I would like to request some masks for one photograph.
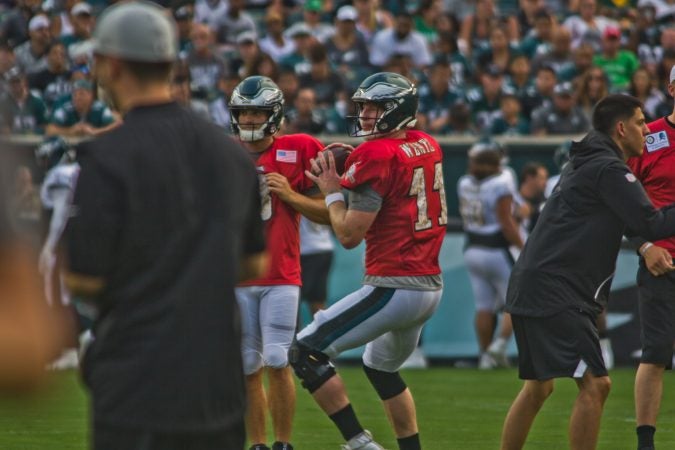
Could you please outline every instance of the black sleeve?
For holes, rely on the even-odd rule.
[[[600,173],[597,186],[601,198],[626,226],[630,233],[638,235],[648,240],[656,240],[675,235],[675,208],[671,205],[657,210],[653,206],[642,186],[625,164],[616,163],[606,166]]]
[[[122,197],[123,193],[121,186],[94,161],[83,156],[74,195],[71,215],[66,230],[66,239],[68,255],[69,270],[75,273],[99,277],[105,277],[114,265],[117,245],[123,221]]]

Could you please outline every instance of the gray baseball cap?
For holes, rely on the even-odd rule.
[[[126,60],[142,62],[170,62],[175,60],[177,55],[177,36],[175,22],[162,8],[153,3],[146,1],[130,1],[116,4],[106,9],[99,20],[94,31],[94,53],[109,56],[114,56]]]

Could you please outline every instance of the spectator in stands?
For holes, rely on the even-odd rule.
[[[190,110],[198,116],[206,120],[210,120],[210,115],[208,105],[206,101],[202,99],[193,99],[190,86],[190,72],[183,62],[177,62],[174,66],[172,75],[171,92],[172,99],[182,106]]]
[[[609,94],[609,81],[603,69],[595,66],[589,69],[581,78],[580,82],[577,89],[576,98],[577,106],[579,106],[589,120],[592,118],[593,109],[598,102]]]
[[[518,2],[519,6],[516,18],[521,36],[528,36],[530,32],[534,29],[535,17],[537,12],[545,8],[544,0],[519,0]]]
[[[668,49],[664,51],[662,56],[657,66],[656,73],[658,84],[660,86],[669,85],[669,71],[675,63],[675,49]]]
[[[602,16],[596,15],[597,8],[597,4],[596,0],[579,0],[579,14],[568,17],[563,23],[563,26],[571,32],[572,42],[572,48],[577,49],[582,43],[590,44],[596,50],[600,50],[601,38],[604,32],[607,27],[617,25],[611,20]]]
[[[379,0],[354,0],[353,5],[357,11],[358,15],[356,26],[357,29],[363,36],[370,48],[373,39],[376,33],[384,29],[388,29],[394,27],[394,18],[390,12],[379,7]]]
[[[173,13],[176,24],[178,33],[179,53],[179,58],[185,58],[191,45],[191,39],[190,39],[193,21],[193,12],[190,4],[180,6]]]
[[[95,22],[95,18],[92,14],[92,8],[88,3],[80,2],[73,6],[70,13],[73,29],[72,34],[62,36],[61,39],[65,46],[68,57],[72,61],[76,60],[76,55],[80,53],[89,46],[91,45],[91,38]]]
[[[293,39],[284,35],[284,20],[282,15],[274,10],[270,10],[265,18],[265,23],[266,35],[259,41],[259,45],[262,51],[268,54],[275,62],[279,63],[282,58],[294,52],[295,46]]]
[[[45,12],[49,14],[50,18],[50,23],[51,35],[55,38],[59,38],[73,33],[73,29],[72,20],[70,16],[71,10],[78,0],[63,0],[59,5],[53,4],[54,8],[52,9],[45,8]]]
[[[443,13],[443,9],[442,0],[421,0],[413,18],[414,28],[427,39],[428,44],[432,47],[434,46],[438,39],[438,31],[436,27],[436,21]]]
[[[574,65],[571,47],[571,34],[568,29],[558,25],[552,33],[552,44],[549,52],[536,54],[532,61],[532,69],[536,71],[540,67],[544,65],[550,66],[558,73],[570,69]]]
[[[568,82],[557,84],[554,90],[553,103],[548,106],[542,106],[533,111],[532,115],[531,128],[533,134],[538,135],[553,135],[576,134],[587,132],[590,128],[590,123],[588,119],[581,109],[575,105],[574,96],[574,92],[572,84]]]
[[[345,5],[337,10],[335,22],[335,34],[325,43],[328,58],[332,66],[336,68],[338,72],[350,86],[350,92],[356,89],[361,80],[368,76],[371,72],[369,62],[369,54],[365,39],[356,28],[356,21],[358,14],[355,8],[350,5]]]
[[[489,37],[491,29],[502,19],[499,16],[494,0],[477,0],[474,13],[466,16],[462,23],[458,43],[460,51],[464,54],[469,55],[474,51],[486,48],[489,44]],[[517,41],[519,37],[517,22],[514,16],[503,17],[507,29],[509,41]]]
[[[603,34],[602,45],[602,54],[596,54],[593,60],[594,65],[601,66],[607,75],[610,82],[610,91],[616,92],[627,88],[633,73],[639,65],[637,58],[632,51],[621,49],[621,32],[619,28],[611,26],[606,28]]]
[[[664,64],[666,74],[662,81],[667,85],[669,72],[667,68],[673,66],[669,65],[665,65],[663,62],[666,57],[675,53],[675,26],[671,25],[663,28],[661,32],[659,45],[653,48],[655,65],[658,67],[660,64]]]
[[[589,44],[582,44],[573,51],[573,65],[562,68],[558,75],[559,81],[572,81],[575,85],[580,82],[581,76],[587,72],[593,64],[593,59],[595,52],[594,48]]]
[[[520,99],[523,107],[523,115],[527,118],[531,118],[532,112],[538,107],[550,105],[553,96],[553,92],[557,82],[557,78],[555,70],[551,67],[547,66],[542,66],[537,70],[534,85],[528,88]]]
[[[0,24],[0,40],[8,43],[11,47],[15,47],[25,41],[29,38],[29,23],[32,18],[40,12],[41,0],[17,0],[15,8],[8,12]]]
[[[419,92],[418,127],[427,132],[433,134],[447,134],[449,131],[449,118],[450,114],[449,107],[455,103],[463,100],[461,92],[454,91],[450,88],[451,74],[451,68],[447,61],[442,58],[438,58],[430,68],[428,83],[419,87]]]
[[[380,31],[374,36],[370,51],[370,62],[373,66],[380,67],[384,66],[393,54],[404,54],[410,56],[415,66],[421,69],[431,64],[432,60],[431,53],[426,39],[419,33],[413,29],[413,23],[411,15],[403,11],[397,14],[394,27]]]
[[[219,25],[222,21],[223,17],[227,14],[228,8],[228,0],[196,0],[194,4],[194,23],[205,24],[213,31],[217,30]]]
[[[18,46],[14,49],[16,64],[25,74],[37,73],[47,67],[47,53],[51,40],[49,25],[49,20],[46,15],[40,14],[33,17],[30,21],[28,26],[29,34],[29,40]]]
[[[192,27],[192,36],[191,34],[192,47],[188,53],[185,60],[190,70],[190,77],[192,81],[192,89],[197,92],[199,97],[208,97],[214,95],[217,88],[217,82],[225,68],[225,60],[214,51],[214,38],[213,33],[207,25],[195,23]]]
[[[647,66],[653,71],[656,67],[658,58],[654,50],[659,46],[661,37],[666,31],[661,29],[656,22],[655,17],[655,8],[651,5],[647,4],[638,6],[634,24],[629,30],[629,38],[627,47],[635,53],[642,64]]]
[[[466,94],[466,99],[470,106],[472,113],[474,124],[478,130],[489,130],[494,120],[499,113],[500,109],[500,99],[503,87],[504,76],[500,68],[496,66],[489,66],[480,76],[480,86],[470,89]]]
[[[468,83],[472,76],[473,69],[471,64],[467,58],[459,51],[457,44],[457,39],[455,35],[442,30],[439,34],[439,40],[436,46],[436,51],[433,57],[438,57],[442,56],[449,58],[452,71],[452,84],[456,87],[461,87]]]
[[[245,9],[245,0],[228,0],[227,5],[228,5],[227,12],[221,16],[214,30],[217,44],[229,45],[232,46],[236,44],[237,36],[244,32],[249,32],[257,34],[256,25],[252,17]]]
[[[294,70],[299,75],[308,72],[310,67],[307,57],[309,49],[313,44],[317,42],[307,24],[301,22],[291,26],[287,32],[288,36],[292,39],[295,45],[294,51],[282,58],[279,62],[280,66]]]
[[[0,43],[0,98],[6,93],[7,89],[7,85],[5,75],[9,70],[15,66],[15,59],[13,50],[9,46],[5,44]]]
[[[304,22],[308,27],[315,39],[322,43],[326,42],[334,33],[334,29],[333,26],[322,21],[322,14],[324,11],[324,0],[305,0],[303,10],[303,16]]]
[[[4,73],[8,88],[4,96],[0,100],[0,133],[5,134],[11,133],[18,134],[40,134],[44,132],[44,127],[47,123],[47,109],[43,100],[35,94],[29,91],[26,78],[17,66]]]
[[[391,72],[403,75],[416,85],[418,86],[423,84],[426,78],[425,73],[414,66],[411,55],[405,54],[400,54],[396,53],[391,56],[384,68],[384,71]]]
[[[500,101],[500,111],[493,121],[490,130],[490,135],[529,135],[530,129],[529,122],[522,114],[522,108],[518,96],[513,92],[507,92],[502,94]]]
[[[516,48],[510,44],[507,30],[505,25],[497,25],[491,29],[489,36],[489,46],[483,49],[477,49],[474,53],[475,67],[479,73],[483,71],[490,65],[494,65],[500,68],[501,72],[507,72],[510,61],[516,52]]]
[[[549,175],[547,168],[542,164],[538,162],[528,162],[522,167],[520,175],[520,188],[519,186],[520,201],[525,201],[528,207],[529,216],[521,218],[521,225],[526,231],[529,236],[538,220],[541,208],[545,200],[545,191]]]
[[[53,111],[50,121],[46,129],[46,134],[77,137],[86,136],[95,136],[111,129],[119,124],[112,112],[102,101],[95,100],[92,83],[87,80],[78,80],[73,83],[72,90],[72,99],[68,101]]]
[[[287,121],[285,132],[289,134],[303,133],[313,135],[321,134],[325,128],[325,121],[322,112],[317,106],[316,95],[313,89],[309,87],[300,88],[293,104],[293,107],[289,109],[286,115]]]
[[[237,73],[239,77],[243,79],[249,76],[256,74],[264,75],[272,78],[276,78],[276,65],[269,55],[264,54],[259,47],[255,33],[249,31],[245,31],[236,37],[236,43],[237,55],[231,60],[227,71]],[[260,65],[265,57],[270,59],[273,68],[264,68],[267,70],[271,70],[272,74],[264,73],[266,74],[259,73]]]
[[[534,29],[530,31],[529,35],[524,37],[520,45],[519,50],[531,59],[539,55],[545,55],[549,53],[552,47],[553,33],[556,24],[552,15],[547,10],[543,9],[536,12],[535,16]]]
[[[301,88],[305,87],[313,89],[316,95],[316,105],[321,108],[329,108],[339,99],[345,100],[346,96],[345,92],[346,88],[344,81],[336,71],[332,68],[328,59],[326,49],[322,44],[317,42],[309,50],[308,57],[310,64],[310,72],[299,75],[299,84]]]
[[[49,48],[47,55],[47,67],[40,71],[29,75],[28,80],[29,88],[38,90],[41,94],[43,99],[48,107],[52,108],[57,100],[71,92],[71,84],[70,80],[71,72],[68,67],[68,63],[64,44],[59,41],[54,41]]]
[[[284,104],[290,105],[294,104],[294,101],[299,89],[299,82],[297,73],[293,69],[281,67],[278,76],[277,85],[282,92],[284,97]]]
[[[668,115],[669,111],[666,104],[666,96],[656,87],[653,77],[646,67],[640,66],[633,74],[627,93],[639,99],[643,105],[643,111],[647,121],[651,122],[661,117]]]
[[[236,86],[241,80],[236,73],[225,72],[220,78],[218,86],[219,93],[217,97],[209,103],[209,112],[212,122],[219,126],[229,133],[231,130],[231,117],[229,107],[229,102],[233,91]]]
[[[527,89],[534,85],[531,75],[531,67],[530,60],[524,54],[516,54],[509,63],[508,70],[508,76],[505,80],[506,90],[513,92],[520,98],[525,96]]]
[[[459,136],[472,136],[476,135],[476,130],[471,118],[471,112],[469,104],[462,102],[452,105],[449,109],[449,122],[450,120],[449,134]]]

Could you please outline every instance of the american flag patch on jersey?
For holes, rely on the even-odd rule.
[[[293,150],[277,150],[276,155],[276,161],[288,163],[296,163],[297,161],[297,151]]]

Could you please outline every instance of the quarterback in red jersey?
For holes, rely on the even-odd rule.
[[[638,237],[636,241],[641,256],[638,274],[640,322],[641,328],[642,354],[635,381],[635,400],[638,443],[638,450],[654,450],[654,435],[662,395],[664,370],[672,369],[673,353],[673,344],[675,340],[675,275],[673,261],[675,254],[675,238],[669,238],[652,243]],[[670,115],[656,120],[648,124],[650,132],[646,137],[646,142],[643,154],[627,161],[636,178],[641,182],[654,207],[659,208],[675,203],[675,108]],[[671,97],[675,94],[675,66],[671,70],[668,91]]]
[[[262,217],[265,227],[269,267],[264,277],[243,283],[235,290],[242,316],[242,353],[248,393],[247,431],[253,450],[267,450],[265,424],[268,399],[275,439],[272,450],[293,450],[290,443],[295,404],[295,387],[288,363],[288,351],[295,333],[301,280],[300,270],[299,231],[300,213],[315,222],[328,223],[328,215],[321,193],[304,172],[311,168],[310,162],[323,147],[316,138],[303,134],[276,136],[283,121],[283,94],[275,83],[267,77],[253,76],[245,79],[234,89],[230,102],[232,129],[253,157],[259,172]],[[263,367],[267,368],[269,383],[267,400],[262,381]]]
[[[366,239],[366,270],[364,286],[313,317],[314,321],[298,334],[289,358],[296,374],[320,406],[335,423],[346,441],[345,449],[377,450],[382,448],[360,424],[347,397],[345,389],[329,360],[345,350],[366,344],[363,360],[364,371],[381,399],[393,426],[400,450],[421,449],[412,395],[397,370],[416,347],[423,325],[437,308],[442,292],[442,279],[438,259],[447,221],[441,149],[436,141],[425,133],[410,129],[415,123],[418,100],[417,89],[408,79],[396,73],[377,73],[365,79],[352,98],[358,109],[356,136],[363,136],[366,141],[353,150],[346,162],[346,170],[342,177],[337,176],[332,155],[312,160],[313,172],[306,173],[324,193],[335,235],[345,248],[353,248]]]

